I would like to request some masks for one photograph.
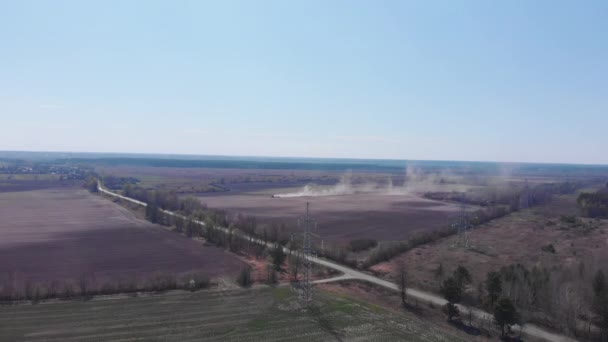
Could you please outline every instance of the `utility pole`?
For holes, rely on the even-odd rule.
[[[312,247],[312,230],[315,229],[317,224],[315,220],[310,217],[309,209],[310,205],[308,201],[306,204],[306,211],[305,216],[300,218],[298,221],[299,228],[303,229],[303,258],[304,276],[300,283],[300,300],[304,302],[307,306],[311,303],[313,295],[312,282],[311,280],[312,276],[312,263],[311,259],[314,255]]]
[[[469,241],[469,231],[472,226],[469,222],[465,204],[461,204],[461,213],[457,223],[453,225],[457,230],[457,239],[455,245],[457,247],[470,248]]]

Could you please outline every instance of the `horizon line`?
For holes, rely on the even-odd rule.
[[[509,164],[549,165],[564,165],[593,166],[608,167],[608,163],[584,163],[562,162],[530,162],[516,161],[476,160],[468,160],[428,159],[408,159],[386,158],[372,158],[350,157],[327,157],[305,156],[293,156],[247,155],[207,154],[176,153],[132,152],[110,152],[106,151],[102,152],[96,151],[63,151],[41,150],[0,150],[0,153],[53,153],[57,154],[61,153],[66,154],[74,153],[89,154],[143,155],[176,156],[207,157],[251,158],[307,159],[335,160],[370,161],[385,161],[408,162],[453,162],[476,163]]]

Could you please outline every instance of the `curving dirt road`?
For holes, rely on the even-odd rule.
[[[364,281],[392,290],[399,291],[398,285],[382,279],[362,272],[342,265],[337,263],[316,257],[308,258],[314,263],[320,265],[342,272],[343,275],[332,278],[315,281],[315,283],[324,283],[352,279]],[[523,328],[523,333],[531,336],[549,341],[558,342],[575,342],[575,339],[559,334],[550,332],[532,324],[526,324]],[[435,294],[418,290],[409,287],[406,291],[408,297],[412,297],[435,305],[442,306],[448,302],[445,299]],[[147,206],[146,203],[127,197],[115,193],[105,189],[98,182],[98,190],[101,192],[111,196],[120,198],[138,205]],[[475,317],[482,319],[487,319],[493,316],[491,314],[479,309],[473,309],[472,312]],[[268,247],[274,247],[274,243],[266,243],[261,240],[241,233],[239,236],[259,244],[265,245]],[[166,210],[161,210],[166,214],[184,218],[183,216]],[[227,228],[218,227],[217,229],[228,232]],[[194,221],[199,224],[206,225],[201,221]],[[519,326],[513,326],[514,330],[519,330]],[[460,310],[469,311],[461,307],[460,307]],[[289,252],[286,248],[284,252]]]

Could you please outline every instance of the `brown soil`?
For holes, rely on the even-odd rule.
[[[253,215],[265,222],[284,222],[293,229],[297,226],[297,219],[304,213],[306,202],[310,202],[312,215],[318,222],[318,234],[326,241],[346,242],[352,239],[361,238],[370,238],[380,240],[399,240],[407,238],[414,232],[418,231],[433,230],[448,225],[457,214],[459,206],[426,199],[413,195],[399,195],[361,194],[338,196],[274,198],[265,193],[230,194],[198,197],[211,208],[227,209],[229,213],[240,213]]]
[[[212,277],[236,274],[244,264],[232,255],[218,248],[206,246],[199,242],[168,231],[162,227],[137,218],[128,210],[99,196],[92,195],[81,189],[55,189],[0,194],[0,261],[0,282],[11,272],[16,272],[18,280],[23,281],[28,279],[37,282],[77,280],[83,272],[94,278],[99,284],[120,279],[144,279],[156,274],[171,274],[178,275],[189,272],[203,272]]]

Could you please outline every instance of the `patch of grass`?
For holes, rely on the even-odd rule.
[[[270,323],[268,319],[260,318],[256,318],[251,321],[247,324],[247,328],[255,330],[261,330],[265,329],[269,327]]]
[[[297,303],[297,294],[289,288],[266,288],[257,289],[221,291],[205,290],[195,292],[177,291],[156,295],[131,298],[78,301],[67,301],[42,305],[16,305],[4,308],[0,313],[0,324],[1,338],[8,340],[22,340],[27,336],[36,336],[42,340],[64,340],[73,339],[102,340],[111,335],[113,339],[161,341],[202,340],[257,341],[284,339],[299,342],[338,340],[347,341],[355,339],[362,341],[393,340],[440,341],[464,341],[456,336],[408,314],[395,314],[347,296],[336,297],[332,294],[316,290],[313,307],[303,311]],[[126,327],[122,322],[130,322]]]
[[[384,313],[388,313],[388,310],[380,306],[375,304],[357,300],[346,294],[342,293],[332,293],[331,296],[332,296],[331,303],[338,302],[333,306],[338,309],[342,309],[346,306],[350,306],[348,310],[353,310],[357,308],[363,309],[367,309],[375,313],[379,313],[380,314]]]
[[[287,288],[274,288],[272,292],[277,300],[284,300],[292,296],[293,296],[293,292],[291,289]]]
[[[348,314],[353,314],[356,312],[357,308],[357,304],[354,303],[343,298],[339,299],[330,301],[325,309],[329,311],[336,311]]]

